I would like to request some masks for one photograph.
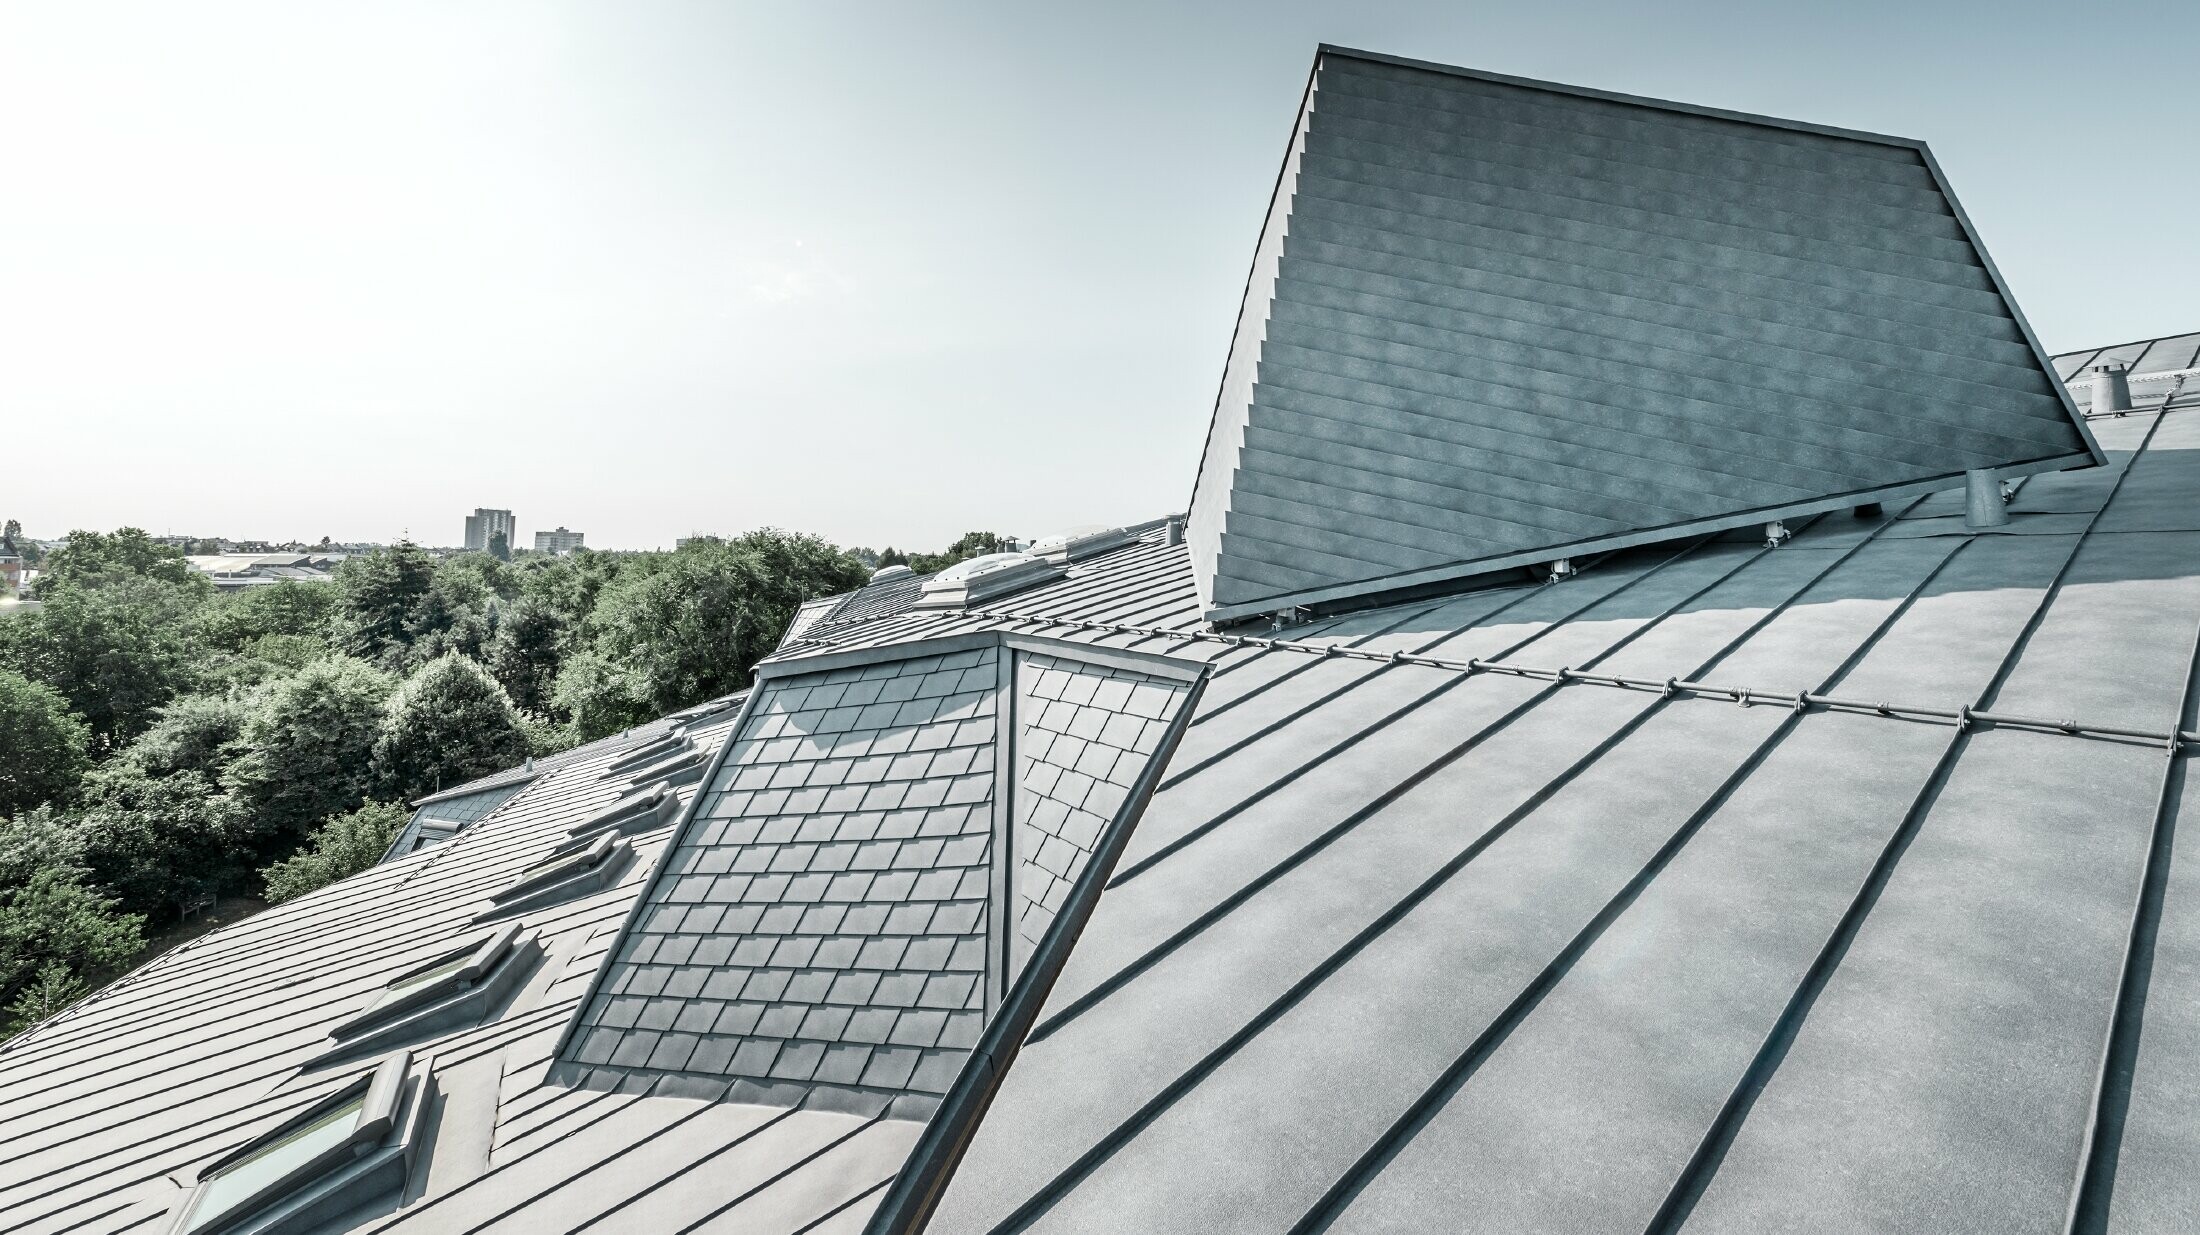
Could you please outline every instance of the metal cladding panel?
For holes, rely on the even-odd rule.
[[[1582,552],[1823,510],[1948,481],[1973,468],[2039,470],[2098,461],[2090,437],[1920,144],[1600,95],[1325,49],[1318,61],[1257,255],[1187,525],[1208,616],[1225,620],[1296,604],[1334,603]]]

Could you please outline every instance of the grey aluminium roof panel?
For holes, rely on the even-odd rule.
[[[1331,605],[1554,558],[1923,493],[1982,466],[2014,474],[2098,462],[2099,453],[1923,144],[1324,48],[1317,60],[1255,261],[1192,502],[1188,532],[1209,617],[1224,621],[1295,605]]]

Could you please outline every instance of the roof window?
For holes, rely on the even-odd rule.
[[[869,580],[874,583],[888,581],[912,575],[912,568],[904,564],[891,564],[875,569]]]
[[[626,794],[595,814],[569,829],[567,841],[562,843],[557,852],[568,852],[585,846],[574,842],[608,832],[629,835],[650,830],[671,822],[678,814],[681,801],[670,783],[659,783]]]
[[[365,1009],[331,1029],[332,1047],[321,1056],[322,1060],[416,1042],[459,1026],[473,1024],[521,982],[542,950],[533,936],[523,938],[514,924],[427,960],[388,982]]]
[[[633,845],[613,829],[588,837],[577,837],[561,845],[547,857],[525,869],[513,883],[491,895],[491,905],[475,916],[476,923],[519,913],[598,892],[616,882],[633,858]]]
[[[352,1206],[403,1187],[423,1113],[425,1077],[411,1074],[409,1055],[402,1051],[204,1169],[167,1228],[169,1235],[218,1235],[248,1225],[258,1235],[307,1230],[324,1221],[332,1210]]]
[[[983,603],[1061,577],[1064,568],[1059,564],[1021,551],[984,555],[955,564],[926,580],[914,607],[921,609],[962,608]]]
[[[1031,555],[1058,563],[1073,563],[1136,543],[1137,536],[1123,528],[1084,525],[1062,531],[1034,542],[1027,551]]]
[[[605,766],[602,777],[606,779],[626,774],[673,756],[692,748],[692,742],[678,730],[635,747]]]

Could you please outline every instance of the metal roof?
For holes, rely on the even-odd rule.
[[[1031,588],[962,610],[914,610],[909,579],[838,598],[760,667],[756,689],[421,802],[465,814],[516,788],[449,839],[181,946],[0,1048],[0,1229],[28,1234],[161,1231],[203,1171],[378,1066],[335,1034],[439,958],[496,952],[511,966],[455,1004],[376,1023],[376,1050],[404,1035],[427,1089],[403,1190],[318,1215],[322,1232],[1298,1231],[2180,1231],[2200,1204],[2200,905],[2188,765],[2200,726],[2200,430],[2177,338],[2130,346],[2136,411],[2092,422],[2109,465],[2025,478],[2001,527],[1969,529],[1960,490],[1797,519],[1787,542],[1697,533],[1580,556],[1577,573],[1537,586],[1480,586],[1249,633],[1209,625],[1197,549],[1158,525]],[[1867,140],[1786,124],[1779,141]]]
[[[403,1209],[349,1214],[331,1229],[851,1231],[936,1210],[931,1230],[1766,1229],[1807,1214],[1813,1230],[2007,1230],[2060,1225],[2076,1194],[2083,1230],[2175,1230],[2200,1196],[2186,1097],[2200,1076],[2200,928],[2181,872],[2185,757],[2163,758],[2171,728],[2195,728],[2190,686],[2200,601],[2200,423],[2154,397],[2098,428],[2113,466],[2026,481],[2005,529],[1966,534],[1953,492],[1868,517],[1821,515],[1779,547],[1701,536],[1604,556],[1558,584],[1471,591],[1248,636],[1206,627],[1188,550],[1158,531],[989,611],[883,613],[779,654],[764,681],[805,690],[857,665],[909,668],[957,640],[1026,637],[1208,666],[1209,682],[1142,815],[1103,864],[1088,917],[1012,1038],[985,1051],[988,1101],[948,1099],[932,1122],[770,1087],[731,1064],[787,994],[711,999],[742,946],[809,947],[803,931],[695,921],[684,888],[710,865],[819,863],[832,840],[763,839],[773,820],[810,827],[826,807],[758,816],[733,803],[770,770],[836,761],[822,744],[787,765],[724,745],[729,730],[772,718],[847,706],[712,712],[689,728],[719,759],[669,861],[672,827],[634,833],[641,854],[613,888],[509,919],[541,935],[548,955],[492,1020],[419,1045],[444,1105]],[[472,937],[486,901],[630,787],[607,770],[660,734],[649,731],[582,750],[455,837],[175,951],[0,1052],[0,1210],[23,1232],[150,1230],[205,1163],[373,1062],[300,1070],[390,979]],[[705,1075],[657,1059],[577,1076],[591,1032],[673,939],[686,947],[634,1020],[709,1006],[724,1065]],[[1084,877],[1090,850],[1050,858],[1046,837],[1089,837],[1093,823],[1041,808],[1064,759],[1023,764],[1020,852],[1051,876]],[[831,985],[772,1051],[851,1044],[810,1026]],[[1019,707],[1060,689],[1034,658]],[[923,1168],[936,1185],[912,1202],[896,1182]],[[670,1003],[678,970],[703,981]]]
[[[1637,99],[1325,47],[1317,59],[1252,270],[1192,503],[1188,528],[1209,617],[1228,621],[1297,605],[1336,604],[1583,553],[1919,494],[1973,469],[2054,470],[2094,460],[2092,444],[1923,143]]]

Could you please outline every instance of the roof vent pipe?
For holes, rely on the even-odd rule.
[[[1995,469],[1971,469],[1966,472],[1966,527],[1973,530],[2004,526],[2009,522],[2004,504],[2006,500]]]
[[[2113,362],[2095,366],[2091,410],[2094,415],[2127,413],[2131,408],[2131,403],[2127,365]]]
[[[1177,546],[1183,544],[1185,528],[1183,518],[1172,518],[1167,520],[1165,527],[1165,543],[1170,546]]]

